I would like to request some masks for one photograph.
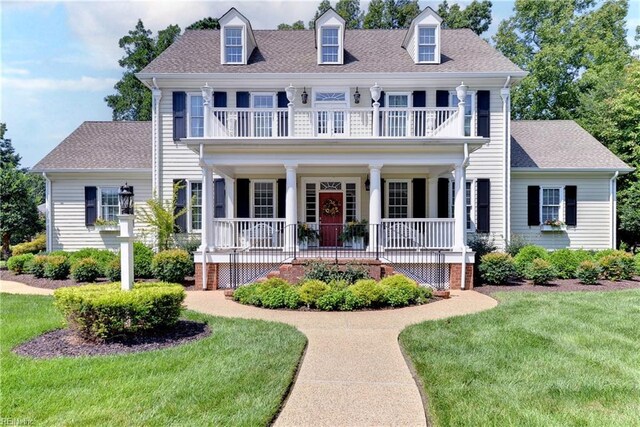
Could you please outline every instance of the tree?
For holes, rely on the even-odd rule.
[[[369,4],[367,12],[364,17],[363,22],[363,28],[368,29],[373,29],[388,28],[384,19],[385,13],[385,4],[384,0],[372,0]]]
[[[298,20],[292,24],[288,24],[284,23],[279,24],[277,28],[279,30],[304,30],[305,28],[304,22],[302,20]]]
[[[166,29],[159,31],[156,38],[152,38],[152,31],[145,28],[142,21],[138,20],[135,29],[129,31],[127,35],[119,39],[119,45],[125,52],[125,56],[119,60],[119,65],[125,69],[122,79],[116,83],[114,87],[118,93],[105,97],[105,101],[113,111],[113,120],[151,120],[151,105],[152,101],[150,91],[135,77],[135,73],[139,72],[168,47],[172,44],[180,33],[180,27],[176,25],[170,25]]]
[[[421,12],[417,0],[372,0],[364,17],[363,22],[363,27],[369,29],[375,29],[379,28],[383,29],[404,28],[408,28],[414,18]]]
[[[211,17],[207,17],[193,23],[186,28],[188,30],[215,30],[221,28],[217,19]]]
[[[0,166],[3,170],[6,167],[17,167],[21,161],[21,157],[19,154],[15,153],[15,149],[12,144],[10,139],[5,139],[5,134],[7,129],[6,123],[0,123]]]
[[[308,26],[310,30],[315,28],[315,21],[328,10],[331,8],[331,4],[330,4],[329,0],[322,0],[318,6],[318,8],[316,12],[315,13],[314,18],[310,21]]]
[[[362,27],[362,23],[364,14],[360,9],[360,0],[339,0],[336,4],[336,12],[345,20],[345,24],[347,29],[357,29]]]
[[[628,9],[628,0],[606,0],[596,9],[596,0],[553,1],[517,0],[515,4],[515,15],[501,22],[497,33],[493,38],[497,48],[506,56],[529,73],[512,93],[512,114],[515,119],[566,119],[575,117],[581,93],[591,91],[596,83],[621,72],[630,59],[630,48],[626,40],[625,20]]]
[[[438,7],[437,12],[443,19],[446,28],[468,28],[479,35],[488,30],[492,20],[491,14],[492,2],[488,0],[473,0],[468,6],[463,9],[460,8],[459,4],[454,4],[450,6],[446,0],[444,0]]]
[[[141,220],[149,225],[153,230],[153,234],[156,240],[155,244],[160,252],[176,246],[176,241],[175,237],[176,229],[175,223],[177,218],[186,214],[188,208],[177,209],[178,192],[181,188],[180,184],[175,184],[173,187],[172,199],[163,202],[161,198],[155,197],[147,201],[145,206],[141,208],[139,213]]]

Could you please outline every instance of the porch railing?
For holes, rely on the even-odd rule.
[[[445,250],[453,247],[454,239],[454,219],[443,219],[430,218],[426,219],[382,219],[381,244],[385,249],[408,249]]]
[[[285,219],[215,219],[213,223],[214,245],[216,249],[258,248],[279,249],[285,250]]]

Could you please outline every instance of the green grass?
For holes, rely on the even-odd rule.
[[[305,335],[286,325],[261,321],[218,318],[187,311],[185,317],[192,320],[207,321],[213,334],[199,341],[168,349],[127,355],[37,360],[18,356],[10,351],[13,347],[42,333],[63,326],[63,320],[53,306],[51,297],[25,296],[1,294],[0,334],[1,380],[0,418],[31,419],[34,425],[77,425],[144,426],[267,425],[276,413],[291,382],[306,343]]]
[[[411,359],[424,385],[431,419],[439,426],[523,425],[530,426],[640,426],[640,289],[627,291],[582,293],[496,293],[501,304],[495,309],[478,314],[422,323],[405,329],[400,336],[400,343]]]

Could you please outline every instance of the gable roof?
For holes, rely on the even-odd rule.
[[[598,169],[628,171],[633,170],[573,120],[530,120],[520,121],[512,120],[511,125],[511,167],[515,169],[520,168],[559,169]]]
[[[152,169],[152,129],[150,121],[120,121],[104,122],[88,121],[83,123],[33,167],[31,171],[72,170],[85,170]]]
[[[524,73],[518,67],[469,29],[442,29],[442,60],[440,64],[416,64],[402,45],[407,29],[379,30],[345,30],[344,51],[344,65],[318,65],[314,30],[253,30],[257,46],[246,65],[225,65],[220,63],[220,30],[188,30],[161,54],[143,69],[140,74],[187,73],[345,73],[368,72],[375,73],[398,72],[471,72],[493,72]]]

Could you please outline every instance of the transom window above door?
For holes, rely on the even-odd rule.
[[[324,102],[346,102],[346,92],[316,92],[315,97],[315,101]]]

